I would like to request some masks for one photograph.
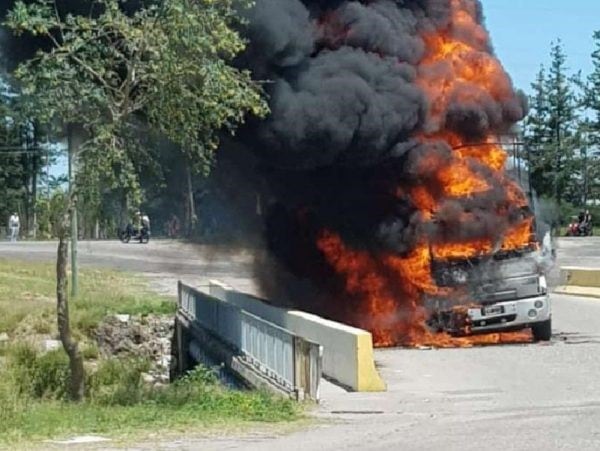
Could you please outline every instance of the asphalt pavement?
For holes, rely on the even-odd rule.
[[[388,349],[376,351],[376,362],[389,387],[386,393],[348,393],[329,385],[324,388],[322,404],[313,411],[318,421],[304,429],[291,433],[279,434],[271,428],[247,434],[204,438],[182,437],[175,441],[154,441],[136,445],[133,449],[224,450],[416,450],[600,450],[600,300],[578,298],[553,294],[553,340],[549,343],[441,350]],[[180,277],[190,284],[203,285],[211,278],[223,279],[238,289],[258,290],[252,279],[252,253],[191,246],[180,243],[155,241],[147,246],[104,242],[81,244],[80,253],[82,265],[104,266],[142,273],[149,277],[156,288],[170,293],[172,283]],[[574,265],[600,268],[600,238],[560,239],[557,265]],[[55,243],[0,243],[0,257],[38,260],[53,259]]]
[[[258,286],[254,283],[253,266],[255,251],[245,250],[232,250],[223,246],[207,246],[190,244],[172,240],[153,240],[148,244],[141,244],[134,242],[127,244],[115,241],[81,241],[78,245],[78,260],[81,267],[98,267],[137,273],[149,279],[152,287],[165,294],[177,295],[177,280],[199,287],[206,286],[211,279],[217,279],[229,284],[242,291],[258,294]],[[57,242],[37,242],[23,241],[18,243],[0,242],[0,258],[12,258],[29,261],[55,261],[57,249]]]

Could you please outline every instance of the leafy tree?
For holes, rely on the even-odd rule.
[[[37,195],[37,188],[42,167],[44,153],[39,143],[40,135],[40,129],[34,119],[23,114],[20,107],[20,97],[0,80],[0,87],[4,87],[0,94],[0,191],[2,195],[0,201],[0,221],[3,222],[13,210],[20,214],[24,233],[35,232],[36,226],[35,206]]]
[[[56,0],[35,0],[28,3],[17,1],[7,16],[7,26],[18,35],[25,33],[43,38],[47,44],[31,59],[19,65],[14,74],[19,81],[30,106],[46,123],[62,123],[67,129],[71,151],[78,169],[73,189],[65,199],[65,213],[58,222],[57,292],[59,328],[63,345],[71,361],[71,397],[79,400],[83,395],[83,368],[81,354],[70,333],[66,284],[67,240],[69,219],[66,211],[76,211],[77,194],[84,191],[93,192],[101,181],[115,188],[124,187],[139,196],[138,168],[152,157],[138,137],[149,130],[158,132],[177,144],[194,170],[208,172],[217,148],[221,129],[233,131],[248,113],[262,116],[268,112],[260,87],[251,81],[250,73],[236,69],[228,64],[244,47],[245,43],[234,29],[240,24],[235,8],[241,2],[232,0],[164,0],[131,12],[122,10],[119,0],[97,0],[92,15],[60,14]]]

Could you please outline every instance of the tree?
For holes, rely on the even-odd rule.
[[[548,127],[551,134],[549,150],[552,161],[553,195],[556,202],[560,204],[565,190],[568,186],[573,173],[573,159],[576,143],[573,132],[576,128],[577,118],[575,99],[572,84],[568,77],[566,62],[567,58],[560,40],[552,45],[551,54],[551,62],[546,83],[546,90],[548,97]]]
[[[568,75],[568,69],[566,65],[566,57],[560,40],[552,44],[550,55],[552,61],[547,71],[542,66],[532,86],[533,94],[529,100],[532,108],[526,123],[526,138],[529,150],[529,160],[533,185],[539,194],[551,196],[559,205],[569,188],[576,166],[575,154],[578,149],[580,135],[575,132],[578,127],[578,108],[572,79]]]
[[[536,192],[542,194],[549,194],[552,190],[552,186],[545,174],[551,171],[551,163],[547,156],[546,150],[551,139],[551,134],[548,124],[549,113],[548,98],[546,91],[546,72],[543,64],[536,76],[536,81],[530,85],[533,92],[529,99],[530,111],[525,122],[525,129],[524,138],[527,150],[527,159],[530,175],[530,183]]]
[[[0,189],[3,194],[0,204],[0,217],[2,221],[11,213],[15,211],[20,214],[24,233],[34,235],[37,227],[36,211],[37,188],[42,167],[44,151],[39,143],[40,137],[40,128],[34,119],[23,114],[20,107],[20,97],[0,79],[0,110],[0,183]]]
[[[588,76],[585,84],[583,84],[584,98],[583,104],[589,114],[585,121],[585,127],[587,132],[588,142],[588,147],[586,155],[584,176],[585,184],[585,190],[584,194],[586,199],[591,196],[594,190],[598,190],[600,183],[600,31],[596,31],[593,36],[595,44],[595,48],[591,55],[593,70]]]
[[[16,34],[28,33],[44,38],[48,44],[31,59],[19,65],[15,73],[30,104],[48,124],[59,122],[70,130],[69,137],[81,142],[72,149],[79,170],[64,207],[72,212],[77,208],[77,193],[97,187],[99,182],[126,188],[135,198],[139,198],[138,167],[152,156],[138,137],[148,130],[156,131],[178,145],[193,170],[208,172],[219,142],[219,133],[223,128],[232,132],[249,112],[262,117],[268,110],[260,87],[253,82],[249,73],[236,69],[228,64],[244,47],[245,43],[235,30],[240,23],[235,8],[241,2],[232,0],[164,0],[130,13],[123,10],[118,0],[98,0],[91,15],[62,14],[55,0],[36,0],[27,4],[18,0],[7,16],[7,25]],[[60,226],[57,266],[57,310],[62,343],[71,361],[72,399],[80,400],[84,381],[80,353],[70,334],[68,318],[68,299],[64,290],[66,283],[65,258],[66,220],[64,214]]]

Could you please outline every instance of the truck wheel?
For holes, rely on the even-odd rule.
[[[552,329],[551,328],[551,319],[546,320],[546,321],[534,324],[532,326],[533,337],[535,341],[550,341]]]

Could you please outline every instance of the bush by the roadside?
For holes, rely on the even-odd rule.
[[[142,376],[144,372],[149,370],[150,366],[147,361],[134,359],[113,359],[101,361],[99,368],[94,372],[89,375],[87,383],[88,399],[94,403],[107,406],[116,405],[124,406],[137,404],[142,402],[151,396],[152,390],[144,384]]]
[[[7,369],[1,373],[5,378],[7,372],[9,380],[13,380],[18,394],[24,398],[39,399],[50,399],[55,400],[64,398],[68,391],[69,371],[69,361],[63,350],[54,350],[41,355],[33,348],[26,345],[18,345],[10,350],[7,357]]]
[[[226,424],[244,422],[276,422],[293,420],[298,417],[300,410],[294,402],[265,393],[240,390],[230,390],[221,385],[211,370],[201,366],[171,385],[155,386],[146,384],[143,379],[149,363],[135,359],[109,359],[99,361],[96,368],[88,372],[86,400],[78,405],[65,401],[66,385],[68,381],[68,361],[62,349],[39,355],[32,347],[16,346],[9,350],[6,364],[0,371],[0,443],[10,443],[64,436],[70,434],[102,433],[119,436],[135,432],[154,430],[158,428],[204,426],[213,423]]]

